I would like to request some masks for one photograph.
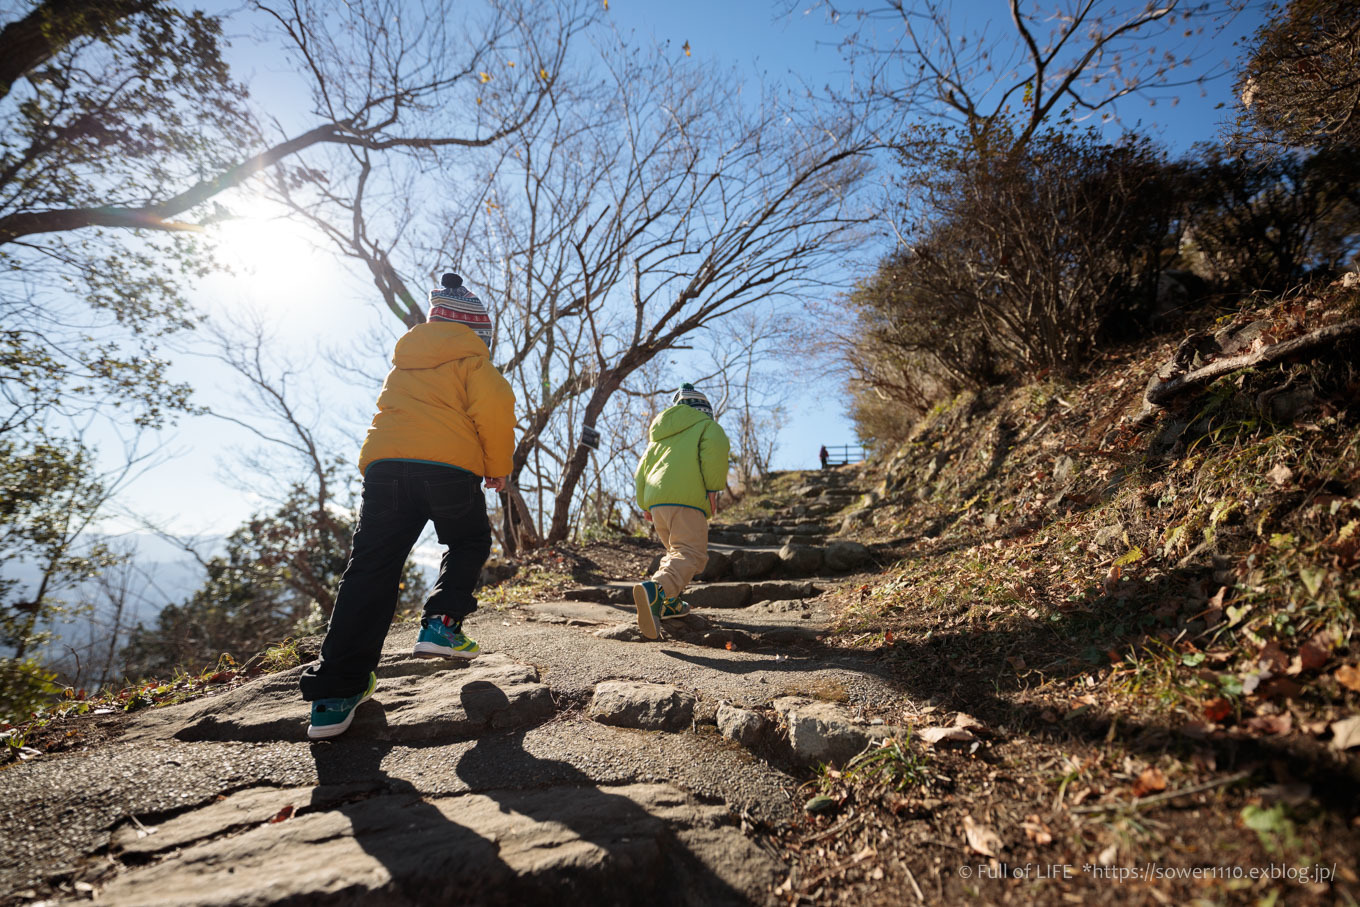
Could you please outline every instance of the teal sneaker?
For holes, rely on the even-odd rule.
[[[357,706],[372,697],[376,684],[376,674],[371,672],[367,687],[363,692],[350,697],[320,699],[313,702],[311,708],[311,718],[307,733],[310,739],[322,739],[336,736],[347,730],[351,723]]]
[[[660,608],[659,616],[661,620],[685,617],[691,613],[691,608],[689,604],[677,597],[665,597]]]
[[[413,649],[413,655],[424,657],[441,657],[468,660],[476,658],[480,652],[480,646],[462,632],[461,621],[446,624],[442,615],[429,618],[422,618],[420,635]]]
[[[661,616],[661,610],[665,600],[664,594],[655,582],[648,580],[635,585],[632,590],[637,611],[639,627],[645,638],[656,640],[660,635],[659,623]]]

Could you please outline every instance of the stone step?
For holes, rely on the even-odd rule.
[[[574,622],[606,623],[630,619],[635,613],[631,583],[615,583],[566,591],[561,602],[529,603],[521,606],[537,614],[569,623]],[[768,580],[757,582],[727,582],[694,584],[685,591],[683,597],[693,608],[742,608],[754,603],[803,599],[819,595],[821,591],[811,580]]]
[[[716,551],[726,552],[729,556],[735,551],[754,551],[767,550],[776,551],[788,544],[803,546],[823,546],[828,543],[828,532],[822,532],[817,534],[798,535],[790,533],[752,538],[738,538],[728,537],[710,538],[709,543],[710,554]]]
[[[620,580],[604,584],[567,589],[560,593],[562,598],[569,601],[624,604],[631,606],[633,601],[632,594],[632,588],[638,580]]]
[[[783,536],[772,532],[710,530],[709,537],[710,541],[728,544],[758,546],[780,545],[783,541]]]
[[[532,665],[519,663],[501,654],[489,653],[471,662],[439,659],[430,660],[406,654],[385,658],[382,665],[381,708],[356,710],[351,734],[369,739],[402,742],[436,739],[470,739],[489,729],[533,725],[550,719],[557,711],[549,691]],[[158,740],[170,737],[180,741],[269,741],[305,739],[306,713],[298,708],[295,672],[281,672],[224,693],[177,707],[151,711],[126,727],[126,740]],[[450,683],[464,690],[461,697],[447,694]]]
[[[527,603],[520,606],[522,610],[527,611],[534,619],[545,622],[582,626],[587,625],[611,625],[619,623],[636,623],[636,612],[630,597],[628,603],[583,601],[579,600]]]
[[[766,581],[757,583],[739,582],[710,583],[692,587],[685,592],[684,599],[696,608],[743,608],[753,603],[763,601],[776,601],[809,598],[819,594],[821,590],[809,581]]]
[[[808,544],[812,537],[774,547],[730,547],[720,544],[711,545],[708,564],[697,579],[707,582],[729,579],[741,581],[753,581],[775,576],[786,578],[841,574],[872,563],[873,554],[866,546],[850,540],[835,540],[822,544]],[[659,567],[663,556],[657,554],[647,571],[653,574]]]
[[[711,524],[711,530],[720,530],[738,532],[751,532],[758,533],[776,531],[776,522],[768,520],[731,523]]]

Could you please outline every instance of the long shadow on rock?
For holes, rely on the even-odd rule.
[[[382,868],[355,864],[337,867],[337,874],[354,873],[354,882],[301,898],[310,903],[453,904],[536,904],[562,900],[612,904],[746,904],[770,883],[758,873],[732,872],[740,887],[716,875],[694,851],[708,849],[724,861],[743,845],[755,850],[735,829],[721,829],[718,807],[705,807],[666,785],[630,785],[613,794],[599,789],[587,775],[568,762],[535,757],[524,749],[525,727],[514,731],[488,730],[459,761],[456,772],[471,790],[465,794],[429,797],[408,780],[387,773],[382,764],[395,742],[351,736],[312,746],[319,781],[310,812],[328,811],[342,815],[354,842]],[[491,682],[471,682],[460,690],[462,712],[488,729],[508,710],[509,698]],[[331,791],[357,781],[373,781],[379,793],[336,806]],[[382,731],[386,713],[377,701],[364,704],[368,728]],[[440,738],[410,745],[440,747],[450,741]]]
[[[669,648],[660,650],[663,655],[716,671],[739,675],[765,672],[805,674],[812,671],[841,671],[870,677],[900,692],[906,692],[902,679],[892,664],[879,653],[863,654],[809,643],[801,645],[799,654],[787,654],[783,651],[771,648],[770,652],[749,653],[760,658],[728,658],[721,655],[708,655]]]
[[[534,903],[558,900],[575,903],[711,905],[749,903],[765,892],[774,879],[772,862],[728,822],[724,808],[700,804],[673,786],[661,784],[628,785],[607,791],[569,761],[539,757],[524,748],[525,730],[482,736],[460,760],[455,773],[473,790],[493,800],[502,812],[528,821],[534,829],[536,851],[556,841],[572,852],[570,858],[539,872],[531,862],[522,865],[515,887],[517,900]],[[464,708],[470,712],[494,699],[493,690],[464,690]]]
[[[445,810],[427,799],[410,781],[388,774],[381,764],[395,744],[356,737],[312,744],[318,780],[309,812],[336,812],[347,819],[351,838],[382,867],[380,873],[356,864],[336,866],[337,878],[354,872],[354,881],[324,893],[316,892],[298,899],[301,903],[370,903],[393,904],[471,903],[507,903],[499,895],[514,873],[500,858],[496,842],[478,833],[475,828],[453,821]],[[337,787],[356,782],[373,782],[379,793],[336,806],[327,793]],[[378,703],[365,703],[369,726],[385,727],[385,714]]]

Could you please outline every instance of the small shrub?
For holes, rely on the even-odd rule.
[[[1354,115],[1360,104],[1360,72],[1355,62],[1360,50],[1360,37],[1354,0],[1293,0],[1256,33],[1248,49],[1247,61],[1236,82],[1243,109],[1240,125],[1248,136],[1291,147],[1322,147],[1360,143],[1360,119]]]
[[[55,684],[56,676],[33,660],[25,659],[0,658],[0,722],[14,724],[21,723],[37,710],[51,703],[61,689]]]

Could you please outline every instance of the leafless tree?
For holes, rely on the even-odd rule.
[[[81,618],[73,631],[63,633],[47,666],[56,671],[63,684],[78,689],[95,689],[117,681],[122,675],[120,656],[133,624],[170,600],[158,586],[154,568],[146,566],[143,554],[129,538],[107,540],[110,561],[79,589]]]
[[[594,426],[616,393],[648,362],[758,302],[783,303],[820,288],[824,265],[847,252],[866,213],[854,205],[854,190],[868,168],[864,156],[874,142],[853,123],[795,122],[776,98],[747,99],[710,73],[681,71],[678,66],[644,67],[635,59],[614,60],[611,68],[619,110],[599,152],[613,153],[607,181],[585,207],[600,214],[570,240],[580,265],[574,271],[562,268],[582,301],[596,303],[582,311],[592,341],[582,371],[594,377],[579,423]],[[588,462],[588,451],[576,443],[565,448],[565,466],[557,486],[548,540],[566,537],[574,491]]]
[[[548,111],[481,158],[479,167],[451,172],[445,182],[420,183],[419,197],[436,196],[441,204],[434,221],[424,220],[414,205],[370,205],[375,172],[359,159],[349,184],[287,193],[295,208],[309,212],[342,250],[369,266],[387,307],[409,325],[424,315],[409,286],[453,263],[492,307],[496,323],[494,361],[517,389],[519,424],[513,483],[530,503],[524,508],[512,497],[504,512],[550,542],[566,539],[591,452],[579,443],[583,428],[603,426],[612,400],[661,355],[688,348],[711,327],[757,303],[776,307],[823,288],[826,267],[851,248],[867,215],[856,200],[875,141],[859,120],[826,118],[784,98],[752,92],[729,75],[653,48],[632,49],[612,34],[601,38],[599,56],[564,71]]]
[[[317,364],[292,354],[285,359],[270,353],[274,345],[265,324],[258,317],[210,325],[211,356],[229,368],[239,378],[239,407],[218,406],[209,416],[237,425],[263,444],[252,450],[239,452],[235,466],[242,487],[268,500],[270,512],[257,515],[248,524],[260,557],[278,564],[286,583],[306,601],[314,601],[329,616],[334,602],[334,584],[349,550],[352,520],[342,517],[353,509],[352,463],[335,452],[343,446],[329,436],[323,407],[305,376]]]
[[[722,404],[714,411],[732,439],[736,489],[743,491],[767,476],[778,444],[778,433],[789,412],[788,407],[807,385],[820,361],[815,352],[816,323],[790,317],[777,309],[762,311],[752,307],[714,330],[709,355],[713,362],[709,384]],[[826,439],[806,439],[813,449]]]
[[[863,6],[832,1],[821,4],[833,19],[851,27],[845,46],[857,73],[849,97],[869,102],[888,115],[891,130],[905,130],[907,139],[928,123],[945,123],[963,129],[976,150],[986,150],[1001,136],[1022,148],[1043,125],[1068,110],[1078,120],[1094,116],[1112,120],[1121,101],[1136,97],[1150,104],[1176,102],[1179,91],[1227,72],[1227,64],[1207,73],[1189,74],[1190,63],[1210,52],[1210,41],[1241,4],[1230,0],[1181,0],[1131,5],[1105,0],[1058,0],[1050,4],[1010,0],[1004,5],[952,4],[944,0],[884,0]],[[1008,123],[1004,134],[995,128]]]
[[[191,409],[189,386],[172,380],[161,347],[164,339],[196,320],[183,290],[211,266],[198,228],[230,213],[219,202],[223,193],[266,173],[285,183],[320,179],[339,149],[383,170],[386,157],[417,158],[421,166],[446,165],[450,157],[495,144],[533,119],[550,99],[568,38],[585,3],[544,5],[525,0],[490,0],[473,8],[448,0],[357,0],[339,5],[317,0],[248,1],[241,15],[260,27],[260,44],[292,62],[293,76],[311,90],[312,109],[294,117],[254,106],[222,58],[222,20],[159,0],[42,0],[0,27],[0,224],[0,433],[14,436],[56,414],[119,410],[115,418],[155,427]]]
[[[315,146],[339,146],[372,151],[487,146],[523,127],[549,95],[555,75],[546,59],[526,58],[516,72],[504,69],[505,57],[523,28],[535,26],[534,3],[490,2],[485,18],[462,14],[451,0],[367,0],[338,6],[314,0],[261,0],[251,5],[273,24],[268,39],[279,42],[310,80],[313,126],[268,138],[269,129],[254,126],[225,81],[216,87],[221,96],[211,98],[217,141],[255,144],[254,150],[210,173],[175,179],[106,185],[104,204],[45,204],[32,179],[0,209],[0,245],[33,235],[97,227],[179,230],[187,225],[176,220],[225,191]],[[74,53],[76,39],[94,40],[128,17],[160,11],[160,2],[122,2],[106,5],[48,0],[24,18],[0,30],[0,54],[11,73],[0,73],[6,92],[19,78],[48,79],[38,68],[63,52]],[[35,136],[15,171],[3,176],[16,180],[25,168],[56,175],[43,167],[43,157],[72,136],[54,133]],[[70,128],[93,129],[88,111],[73,106],[85,99],[53,100],[62,107],[50,124],[53,131],[63,129],[62,117],[76,117]],[[75,33],[59,44],[20,54],[34,36],[52,33],[43,21],[71,26]],[[108,110],[120,102],[132,79],[100,86],[105,96],[96,107]],[[479,99],[489,79],[498,79],[496,116]],[[450,122],[450,109],[471,110],[473,115]],[[215,54],[198,64],[220,67]],[[91,16],[65,7],[100,11]],[[13,43],[15,55],[4,52]]]

